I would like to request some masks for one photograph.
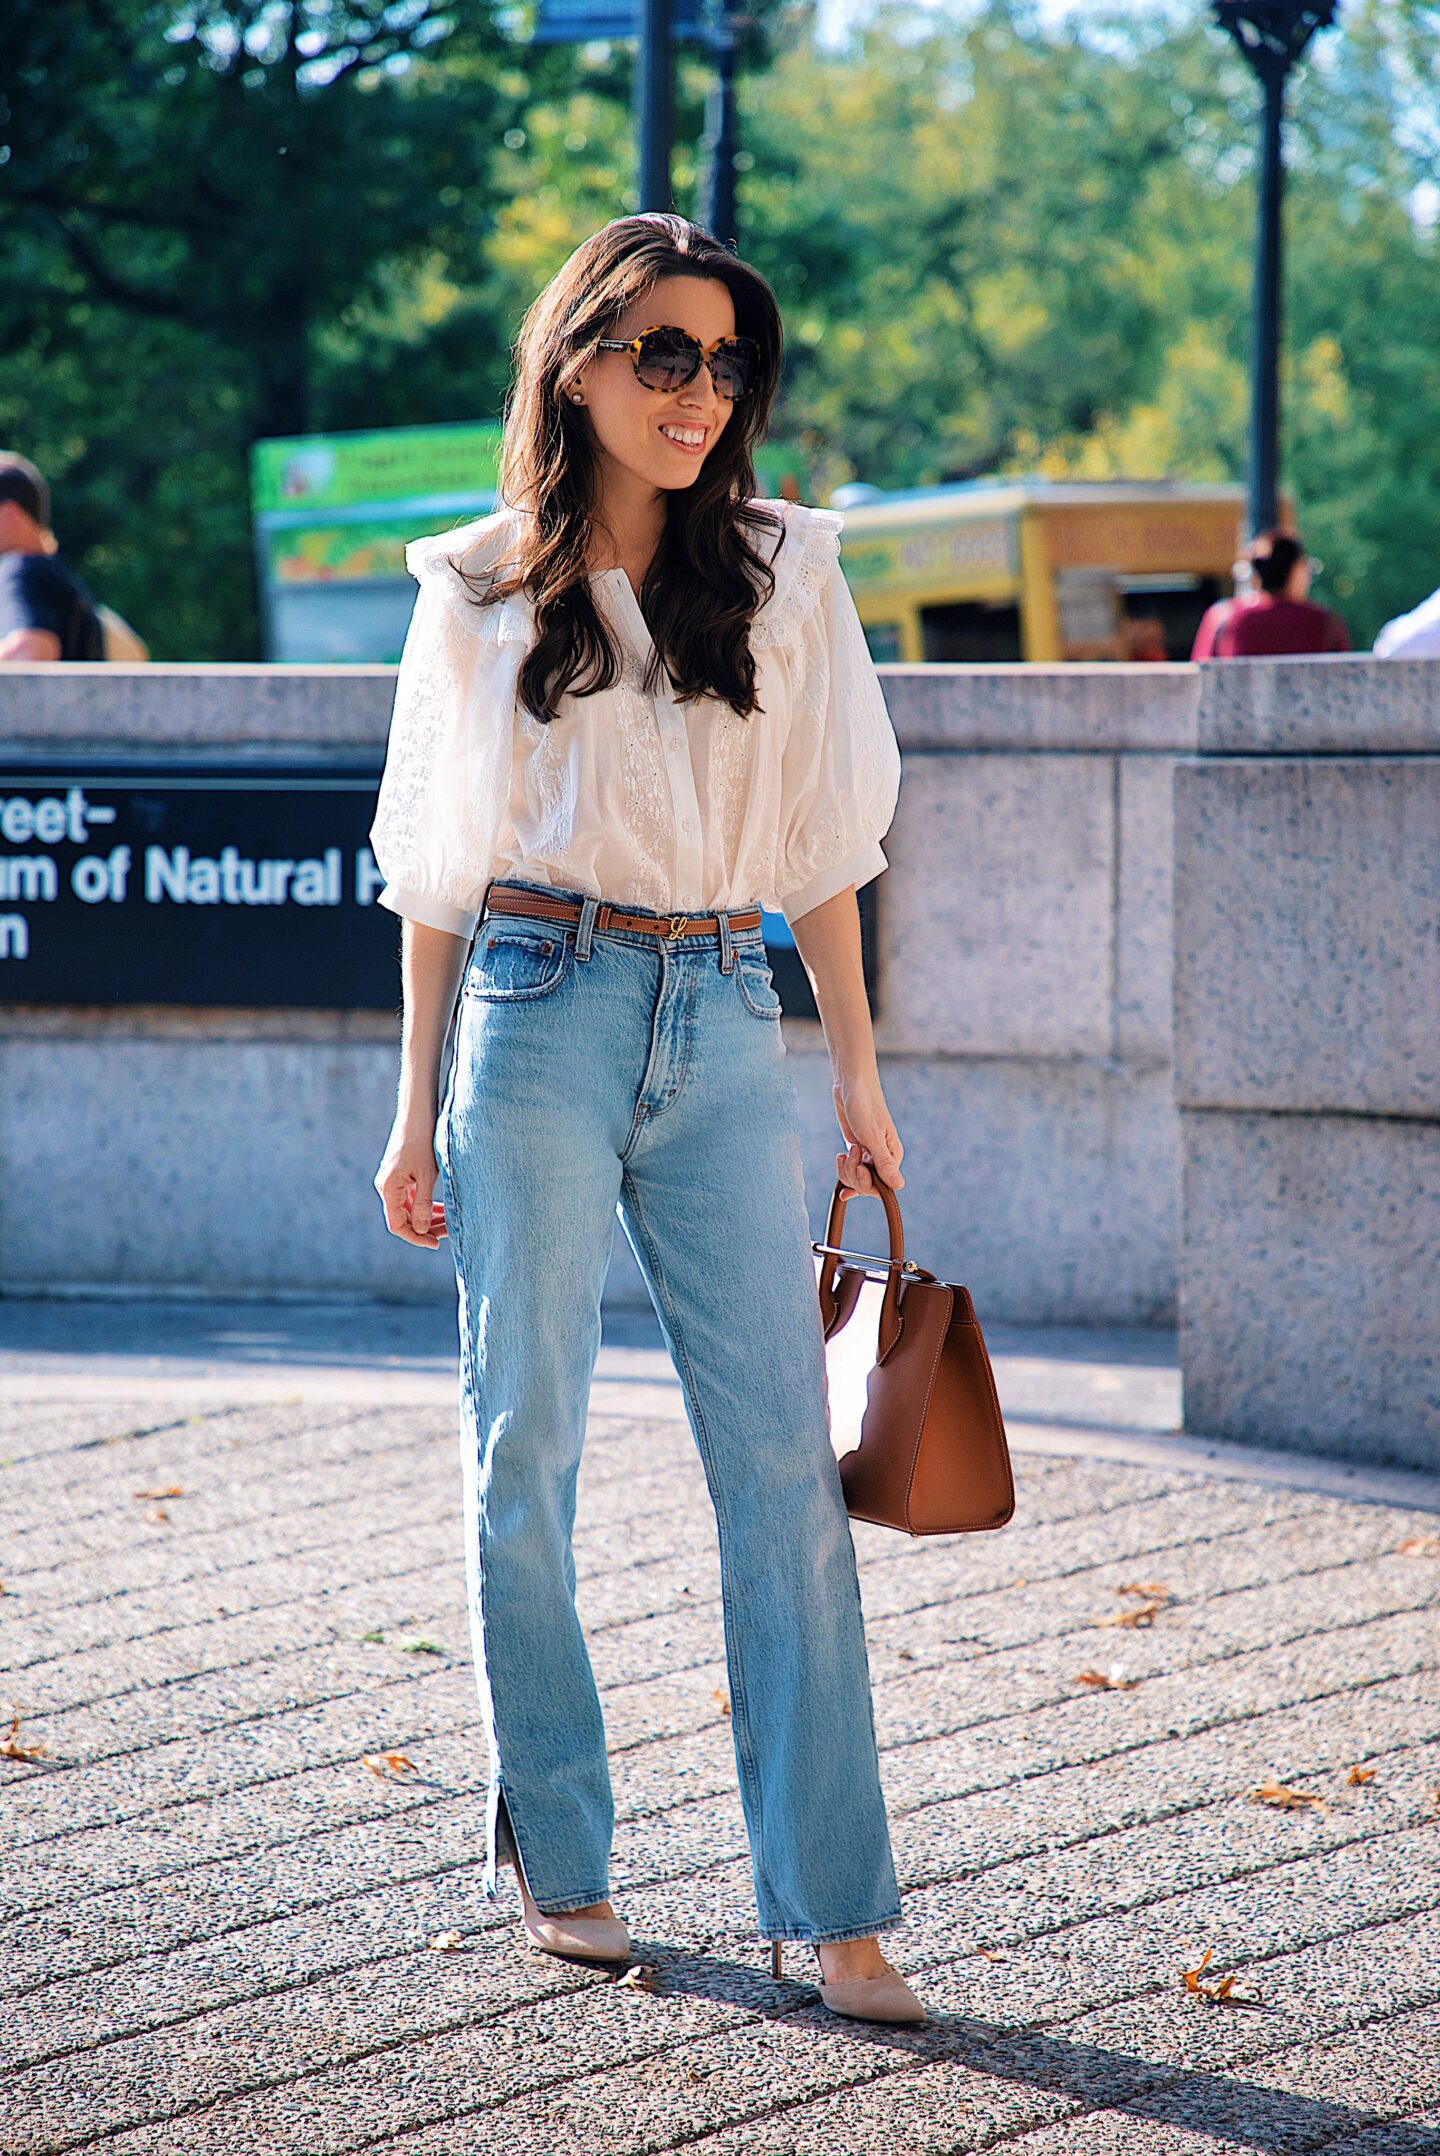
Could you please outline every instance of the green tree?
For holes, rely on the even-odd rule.
[[[0,34],[0,81],[10,85],[1,114],[0,206],[10,240],[0,272],[0,340],[11,357],[0,393],[0,427],[49,471],[71,549],[164,656],[240,656],[256,648],[244,457],[253,438],[327,425],[345,401],[326,362],[326,336],[392,301],[397,277],[444,273],[463,284],[479,279],[496,201],[491,164],[521,84],[503,82],[507,54],[487,6],[420,0],[201,0],[187,9],[145,0],[11,0]],[[466,363],[448,378],[430,362],[435,397],[466,395]],[[479,367],[484,395],[497,370]]]

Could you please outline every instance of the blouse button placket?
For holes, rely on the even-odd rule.
[[[697,903],[702,884],[701,815],[685,720],[680,707],[668,687],[658,687],[649,698],[664,753],[663,760],[670,791],[675,837],[675,886],[681,905]],[[648,663],[653,644],[628,578],[619,570],[612,572],[617,596]],[[643,680],[644,665],[637,669],[637,680]]]

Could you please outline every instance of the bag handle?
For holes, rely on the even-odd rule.
[[[859,1193],[837,1179],[831,1200],[824,1241],[812,1243],[812,1249],[823,1258],[817,1282],[823,1329],[828,1338],[841,1311],[835,1283],[841,1258],[856,1258],[868,1266],[885,1266],[887,1275],[877,1331],[877,1361],[883,1361],[900,1337],[903,1323],[899,1305],[899,1290],[902,1273],[921,1277],[921,1270],[905,1258],[903,1222],[895,1191],[876,1177],[874,1193]],[[886,1209],[890,1256],[885,1261],[840,1248],[840,1241],[845,1208],[852,1196],[877,1195]]]

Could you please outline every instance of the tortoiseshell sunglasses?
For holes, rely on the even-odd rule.
[[[630,340],[599,340],[597,350],[629,352],[636,377],[648,390],[675,391],[695,379],[702,361],[708,364],[717,393],[731,401],[746,394],[752,386],[759,368],[760,349],[757,341],[747,336],[719,337],[707,350],[693,334],[677,326],[655,325]]]

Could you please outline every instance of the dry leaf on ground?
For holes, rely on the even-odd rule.
[[[1396,1546],[1396,1554],[1415,1556],[1440,1556],[1440,1535],[1427,1534],[1408,1537]]]
[[[429,1948],[435,1951],[452,1952],[462,1950],[464,1943],[459,1931],[451,1930],[437,1934],[429,1940]]]
[[[1132,1688],[1139,1680],[1121,1676],[1115,1673],[1107,1673],[1091,1668],[1086,1668],[1079,1672],[1073,1681],[1098,1689],[1121,1689]]]
[[[1202,1973],[1212,1959],[1213,1949],[1207,1948],[1195,1968],[1181,1972],[1184,1986],[1187,1992],[1213,2003],[1242,2003],[1234,1996],[1235,1974],[1231,1974],[1215,1982],[1206,1980]]]
[[[1282,1784],[1272,1776],[1265,1782],[1246,1793],[1252,1801],[1258,1801],[1279,1809],[1296,1810],[1323,1805],[1324,1799],[1321,1795],[1302,1791]]]
[[[658,1966],[645,1963],[635,1963],[628,1967],[616,1980],[618,1987],[650,1993],[660,1992],[661,1987]]]
[[[728,1717],[732,1712],[730,1699],[720,1687],[714,1687],[712,1694],[719,1712]]]
[[[393,1774],[418,1771],[407,1755],[397,1751],[387,1751],[382,1753],[362,1755],[362,1761],[372,1773],[383,1779]]]
[[[1112,1593],[1147,1599],[1159,1597],[1169,1598],[1171,1591],[1166,1583],[1139,1583],[1133,1582],[1122,1584],[1111,1589]]]
[[[165,1486],[151,1489],[138,1490],[131,1493],[133,1499],[137,1501],[148,1501],[178,1497],[186,1494],[181,1486]]]
[[[1348,1785],[1352,1786],[1366,1784],[1375,1778],[1377,1769],[1364,1767],[1356,1764],[1350,1767],[1346,1779]]]
[[[1098,1625],[1111,1627],[1144,1628],[1152,1624],[1155,1616],[1166,1606],[1164,1602],[1152,1600],[1093,1621]]]
[[[21,1716],[17,1710],[12,1715],[9,1729],[0,1747],[0,1757],[24,1761],[33,1761],[45,1755],[48,1751],[47,1745],[21,1746],[18,1741],[18,1734],[21,1724]]]

